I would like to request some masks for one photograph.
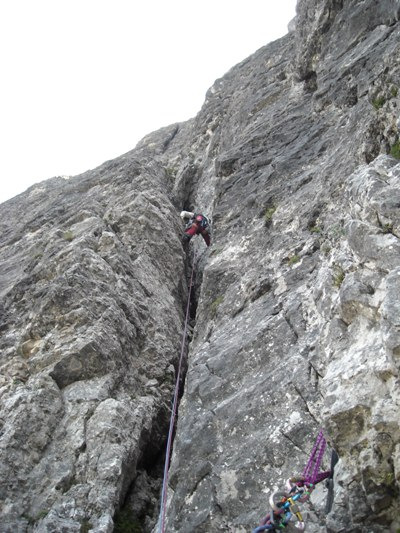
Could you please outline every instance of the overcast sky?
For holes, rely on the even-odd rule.
[[[2,0],[0,4],[0,142],[1,149],[0,202],[18,194],[34,183],[58,175],[76,175],[130,150],[145,135],[166,125],[191,118],[201,109],[208,88],[233,66],[267,43],[287,33],[287,25],[295,15],[296,0],[18,0]]]

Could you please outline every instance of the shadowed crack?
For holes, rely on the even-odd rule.
[[[299,446],[290,436],[290,435],[286,433],[281,429],[280,428],[280,433],[293,445],[295,449],[299,450],[303,453],[306,454],[306,451]]]
[[[309,415],[315,423],[317,427],[319,426],[319,422],[318,421],[312,413],[309,408],[307,402],[302,393],[300,388],[294,384],[294,388],[301,399],[303,400],[304,404],[305,410]]]

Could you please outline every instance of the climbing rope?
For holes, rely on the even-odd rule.
[[[268,530],[273,531],[286,528],[293,515],[298,519],[295,526],[299,531],[304,531],[305,525],[299,508],[297,502],[303,503],[308,500],[316,484],[327,478],[332,479],[334,466],[337,461],[337,454],[333,451],[336,457],[331,462],[331,470],[319,472],[326,447],[326,441],[321,430],[318,435],[305,468],[301,477],[293,477],[288,480],[286,488],[286,492],[275,492],[271,495],[269,503],[272,509],[261,522],[259,527],[255,528],[252,533],[260,533]]]
[[[167,443],[164,471],[161,496],[161,500],[158,533],[165,533],[165,521],[167,498],[168,482],[169,474],[170,458],[173,434],[177,412],[178,403],[179,387],[182,364],[185,351],[185,346],[189,319],[190,301],[191,294],[193,283],[196,254],[193,252],[192,268],[188,290],[187,304],[183,335],[182,336],[181,351],[179,361],[174,393]]]
[[[305,468],[302,476],[305,483],[315,484],[317,481],[320,467],[325,450],[326,446],[326,441],[321,430],[318,435],[308,461]]]

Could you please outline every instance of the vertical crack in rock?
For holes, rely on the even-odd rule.
[[[207,95],[207,104],[196,118],[198,136],[192,142],[194,162],[201,171],[195,197],[213,206],[215,239],[205,269],[187,380],[171,469],[172,498],[168,512],[168,531],[183,533],[194,531],[248,531],[265,513],[266,494],[303,469],[319,427],[323,427],[331,445],[339,451],[335,502],[329,516],[324,515],[324,486],[314,493],[306,527],[309,532],[355,530],[381,532],[399,527],[393,495],[398,493],[399,434],[393,419],[399,415],[399,399],[393,388],[398,381],[398,338],[391,291],[397,292],[398,253],[397,232],[398,164],[384,155],[398,146],[398,89],[400,83],[397,4],[391,0],[380,3],[369,1],[360,6],[340,1],[300,0],[295,32],[253,55],[215,83]],[[385,446],[381,456],[372,451],[387,423],[397,446]],[[340,515],[346,499],[351,502],[347,513]],[[287,60],[295,48],[299,52],[293,60]],[[386,212],[386,221],[376,215]],[[377,414],[384,409],[385,421]]]
[[[165,456],[171,411],[172,398],[166,410],[160,414],[162,422],[156,420],[154,426],[162,429],[163,435],[155,438],[153,434],[147,435],[145,440],[141,446],[142,455],[136,467],[136,477],[127,491],[123,504],[115,517],[116,526],[114,532],[124,531],[124,527],[132,527],[145,533],[150,533],[153,529],[159,516],[162,482],[164,474]],[[189,310],[187,334],[184,343],[184,355],[181,372],[178,395],[178,404],[176,422],[172,439],[171,455],[172,454],[177,422],[179,418],[179,403],[183,395],[188,363],[187,359],[194,329],[196,324],[196,317],[198,298],[201,289],[202,273],[202,264],[196,256],[196,245],[191,245],[187,250],[186,256],[185,277],[187,286],[189,287],[192,270],[194,265],[191,293],[189,302],[184,302],[184,313],[189,303]],[[178,367],[176,362],[174,374],[178,374]]]
[[[2,507],[2,527],[5,532],[38,528],[42,531],[93,529],[99,532],[112,532],[113,517],[138,471],[151,471],[150,465],[156,463],[168,426],[171,396],[174,386],[175,367],[182,334],[185,266],[179,235],[179,218],[167,194],[169,190],[162,164],[153,158],[139,162],[133,152],[86,173],[77,180],[49,180],[5,204],[0,223],[4,229],[0,249],[3,268],[0,280],[4,311],[2,315],[0,401],[1,449],[7,450],[7,459],[1,462],[0,495],[6,505]],[[162,230],[165,225],[172,229],[167,243]],[[12,474],[19,463],[21,467],[19,476]],[[7,230],[11,219],[15,236]]]

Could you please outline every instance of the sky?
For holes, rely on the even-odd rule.
[[[35,183],[54,176],[72,176],[93,168],[132,149],[145,135],[159,128],[194,117],[203,104],[207,90],[232,67],[266,44],[286,34],[289,21],[295,16],[296,0],[2,0],[0,4],[0,133],[1,158],[0,170],[0,203],[18,194]]]

